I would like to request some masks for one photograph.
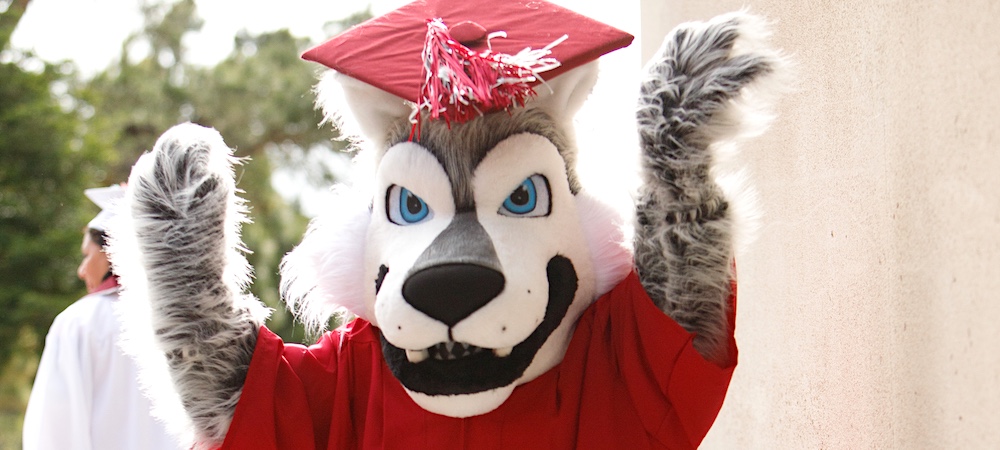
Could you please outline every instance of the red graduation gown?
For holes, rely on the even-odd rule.
[[[244,389],[222,449],[609,449],[682,449],[698,447],[720,410],[736,363],[736,346],[730,333],[730,364],[724,368],[706,361],[692,348],[692,336],[654,307],[634,272],[582,314],[563,362],[536,379],[515,389],[504,405],[486,414],[458,420],[421,410],[407,395],[382,358],[377,331],[369,322],[359,319],[324,335],[318,343],[309,347],[284,343],[266,328],[261,328]],[[735,283],[730,318],[730,330],[735,316]]]

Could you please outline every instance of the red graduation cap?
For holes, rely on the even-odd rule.
[[[419,0],[358,25],[304,53],[303,59],[320,63],[343,74],[415,103],[421,109],[426,109],[431,117],[460,122],[479,114],[521,105],[534,94],[533,87],[596,59],[602,55],[629,45],[633,38],[630,34],[548,2],[536,0]]]

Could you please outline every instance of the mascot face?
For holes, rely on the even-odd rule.
[[[582,191],[574,170],[576,153],[572,120],[597,80],[596,57],[629,44],[633,36],[548,2],[461,2],[446,0],[414,2],[359,25],[306,52],[303,57],[333,69],[317,85],[318,103],[343,133],[362,142],[375,176],[361,181],[366,187],[339,191],[324,216],[315,219],[301,245],[286,257],[282,269],[284,298],[307,324],[322,325],[335,308],[344,308],[377,326],[386,364],[415,402],[426,410],[455,418],[487,413],[502,404],[517,386],[537,377],[563,360],[577,319],[594,300],[627,274],[632,260],[622,241],[621,218]]]
[[[561,360],[574,321],[595,296],[591,263],[564,157],[557,146],[563,141],[554,123],[543,114],[529,112],[512,115],[503,112],[460,125],[430,124],[416,142],[402,141],[390,146],[378,162],[371,220],[366,239],[365,280],[372,280],[365,292],[367,317],[380,329],[385,359],[393,373],[421,406],[433,412],[460,417],[488,412],[504,401],[516,385],[534,378]]]
[[[540,96],[531,106],[487,114],[461,124],[425,120],[411,139],[410,107],[400,99],[340,75],[324,78],[319,93],[342,90],[366,138],[372,177],[351,188],[337,188],[327,210],[313,221],[303,242],[285,258],[282,266],[283,296],[300,319],[319,329],[338,308],[370,321],[379,331],[385,363],[419,407],[451,418],[485,414],[502,404],[517,386],[532,380],[562,361],[578,318],[589,305],[628,274],[632,260],[623,229],[623,218],[612,208],[583,191],[575,174],[576,151],[572,137],[572,116],[591,88],[596,68],[589,64],[549,82],[557,95]]]

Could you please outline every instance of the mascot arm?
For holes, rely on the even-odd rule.
[[[182,124],[169,129],[157,142],[153,150],[139,159],[130,176],[127,201],[131,212],[131,234],[124,239],[134,239],[137,268],[122,268],[133,276],[121,275],[127,294],[131,289],[134,300],[148,301],[156,343],[165,354],[171,377],[184,408],[192,423],[197,447],[213,447],[223,441],[240,395],[259,329],[268,312],[256,299],[246,294],[250,273],[239,236],[240,225],[246,221],[242,200],[236,196],[232,152],[217,131],[191,124]]]
[[[695,334],[694,347],[707,359],[723,364],[728,353],[729,313],[734,252],[732,202],[716,182],[713,167],[718,149],[729,140],[747,131],[744,126],[749,120],[739,102],[745,87],[757,84],[774,73],[780,58],[754,40],[766,37],[766,31],[758,18],[740,13],[720,17],[710,22],[680,25],[666,38],[659,52],[649,64],[641,88],[637,117],[640,138],[643,183],[638,194],[635,243],[635,260],[642,284],[656,305],[688,331]]]

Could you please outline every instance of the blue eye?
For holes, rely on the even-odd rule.
[[[549,185],[547,180],[543,175],[537,174],[526,179],[506,198],[498,212],[502,215],[513,217],[536,217],[547,216],[550,212],[551,206]]]
[[[387,215],[390,221],[398,225],[408,225],[421,222],[431,217],[430,210],[425,201],[407,189],[397,185],[393,185],[388,189],[386,203]]]

